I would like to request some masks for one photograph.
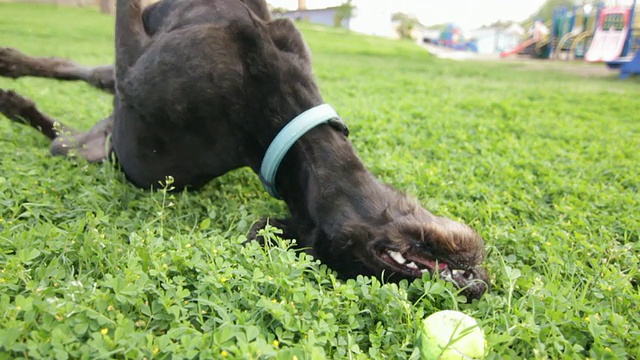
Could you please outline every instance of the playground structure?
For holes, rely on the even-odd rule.
[[[633,0],[633,5],[629,8],[612,8],[600,18],[599,24],[594,41],[589,50],[590,52],[585,60],[593,62],[605,62],[609,68],[620,69],[620,78],[624,79],[633,74],[640,74],[640,18],[636,13],[636,0]]]
[[[635,55],[629,60],[631,61],[623,62],[620,67],[620,78],[625,79],[634,74],[640,74],[640,51],[636,51]]]
[[[501,57],[511,56],[515,54],[530,55],[537,58],[546,59],[562,59],[567,60],[582,58],[589,62],[605,62],[610,68],[621,69],[621,78],[625,78],[632,74],[640,74],[640,17],[636,12],[636,0],[629,6],[616,6],[606,7],[602,2],[597,5],[575,6],[571,9],[563,6],[555,9],[551,20],[543,24],[539,19],[532,26],[531,36],[513,49],[501,52]]]
[[[477,52],[477,49],[474,43],[465,38],[462,29],[458,26],[451,23],[446,25],[442,30],[438,39],[433,44],[457,50]]]
[[[616,7],[603,9],[600,18],[599,16],[598,26],[595,32],[592,43],[584,59],[589,62],[612,62],[621,57],[625,57],[629,50],[629,46],[633,37],[633,27],[632,22],[633,18],[634,8]]]
[[[536,20],[532,26],[531,36],[515,48],[501,53],[501,58],[516,54],[530,55],[537,58],[546,59],[550,58],[559,59],[565,59],[582,58],[587,50],[596,28],[598,18],[604,5],[600,4],[594,8],[590,6],[574,6],[573,8],[561,7],[554,9],[552,19],[544,23],[540,20]]]
[[[600,2],[595,8],[588,6],[573,6],[573,12],[564,7],[555,10],[554,21],[556,28],[556,33],[557,43],[552,47],[553,51],[552,55],[554,59],[561,59],[568,60],[584,57],[592,40],[598,24],[598,20],[603,10],[603,6]]]

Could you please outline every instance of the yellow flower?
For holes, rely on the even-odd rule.
[[[107,334],[109,330],[108,328],[104,328],[100,330],[100,332],[103,336],[107,335]]]
[[[230,354],[225,350],[222,350],[220,354],[222,355],[220,356],[226,357]]]
[[[273,342],[273,346],[277,348],[279,346],[279,342],[278,340],[274,340]]]

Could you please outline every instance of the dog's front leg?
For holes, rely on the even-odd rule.
[[[317,241],[323,241],[326,236],[317,227],[304,227],[302,229],[294,225],[295,224],[294,220],[290,218],[284,219],[262,218],[253,225],[249,232],[247,242],[252,241],[256,241],[264,246],[267,240],[260,232],[260,230],[265,229],[268,225],[276,228],[282,231],[278,235],[281,239],[296,240],[295,248],[302,250],[308,254],[318,258],[317,251],[315,248]]]
[[[117,0],[116,11],[115,43],[116,47],[116,81],[119,82],[125,78],[129,69],[133,66],[144,51],[144,49],[149,42],[149,38],[144,29],[142,17],[142,8],[140,0]]]
[[[296,239],[297,237],[294,229],[290,223],[291,219],[280,219],[266,218],[266,217],[257,221],[251,228],[248,235],[248,241],[257,241],[264,246],[266,239],[260,234],[260,230],[264,229],[268,226],[274,227],[283,231],[278,236],[283,239]]]

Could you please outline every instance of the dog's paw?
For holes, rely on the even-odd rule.
[[[265,217],[257,221],[251,228],[247,237],[247,242],[252,241],[256,241],[260,244],[264,246],[266,242],[266,240],[261,231],[268,227],[272,228],[276,228],[280,231],[273,232],[281,238],[289,239],[293,238],[289,232],[288,219],[274,219]]]
[[[102,90],[107,91],[112,93],[115,92],[115,85],[114,70],[113,66],[103,66],[94,68],[91,74],[89,79],[89,83],[98,88]]]
[[[13,78],[17,78],[23,75],[21,69],[21,65],[24,61],[25,55],[18,51],[12,48],[4,47],[0,47],[0,76],[8,77]]]
[[[0,89],[0,112],[9,119],[13,121],[24,122],[23,115],[25,111],[36,106],[32,101],[22,96],[11,90]]]

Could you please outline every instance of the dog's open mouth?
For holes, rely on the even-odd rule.
[[[388,248],[384,248],[378,251],[378,258],[389,265],[393,269],[402,273],[406,276],[419,278],[426,272],[436,275],[445,280],[453,283],[461,287],[465,286],[476,278],[474,271],[467,269],[459,269],[448,263],[442,260],[431,258],[411,252],[402,253]]]

